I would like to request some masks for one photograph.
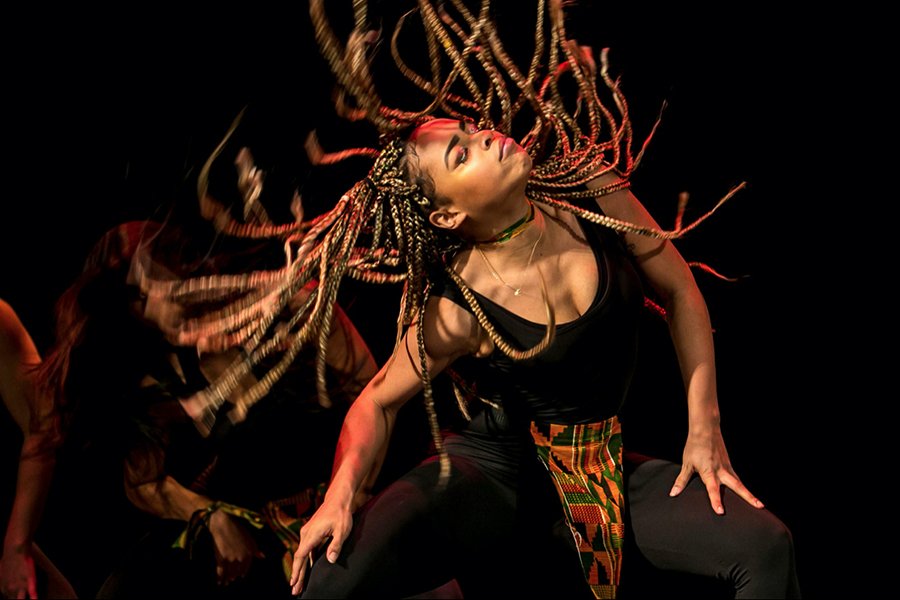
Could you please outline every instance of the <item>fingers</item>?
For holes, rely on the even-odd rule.
[[[29,597],[25,595],[25,588],[19,588],[12,590],[14,589],[7,590],[3,592],[3,597],[6,598],[16,598],[16,599]]]
[[[711,506],[716,514],[722,515],[725,513],[723,504],[721,500],[720,489],[721,483],[713,470],[709,469],[698,473],[706,488],[710,501]],[[695,469],[687,464],[683,464],[680,472],[674,484],[669,493],[670,497],[678,496],[687,486]]]
[[[292,595],[299,595],[302,591],[307,571],[313,560],[311,554],[301,556],[295,553],[290,583],[292,588]]]
[[[349,525],[337,525],[332,528],[326,527],[321,531],[316,528],[312,527],[312,520],[301,530],[299,547],[295,553],[295,565],[298,558],[310,555],[314,549],[319,547],[323,544],[331,537],[331,541],[327,550],[326,557],[329,562],[334,563],[340,554],[343,543],[348,536],[350,528]],[[329,528],[332,530],[330,534],[328,532]]]
[[[295,577],[304,567],[304,563],[310,559],[312,555],[312,550],[324,540],[320,538],[316,539],[310,534],[301,529],[301,536],[298,548],[294,554],[294,559],[292,569],[291,585],[294,585]]]
[[[725,473],[719,477],[722,483],[733,491],[752,506],[759,509],[764,508],[764,504],[749,491],[734,473]]]
[[[36,577],[32,574],[28,579],[28,597],[35,600],[38,598],[37,589],[37,581]]]
[[[217,579],[217,585],[222,586],[226,586],[231,585],[234,581],[240,577],[236,569],[230,565],[217,565],[216,571]]]
[[[289,582],[293,589],[299,580],[303,571],[303,564],[308,557],[303,555],[298,552],[294,552],[291,574]]]
[[[294,596],[299,594],[303,587],[304,578],[306,571],[312,563],[312,552],[327,542],[326,559],[332,563],[336,562],[340,554],[342,545],[348,536],[352,526],[352,516],[347,506],[329,507],[326,503],[319,507],[316,513],[300,530],[300,540],[293,559],[290,582]]]
[[[217,584],[221,586],[227,586],[232,584],[238,579],[245,577],[248,573],[252,565],[252,556],[237,560],[227,560],[217,556],[218,561],[216,568]]]
[[[693,470],[689,465],[683,463],[681,470],[674,483],[669,493],[670,497],[678,496],[686,487],[690,480]]]
[[[330,545],[329,544],[326,556],[327,560],[331,563],[335,563],[340,555],[341,550],[343,541],[345,536],[336,533]]]
[[[19,584],[15,585],[11,585],[0,591],[0,597],[7,598],[23,599],[30,598],[37,598],[35,585],[33,581],[28,581],[27,588],[24,580]]]
[[[722,503],[720,490],[721,484],[720,480],[715,471],[711,469],[705,469],[699,472],[700,477],[706,488],[709,497],[710,503],[715,513],[721,515],[726,514]]]
[[[323,542],[326,538],[321,535],[315,535],[309,530],[310,522],[301,529],[300,540],[298,547],[294,554],[290,583],[293,595],[299,595],[303,588],[303,584],[305,580],[306,573],[313,560],[312,550]]]

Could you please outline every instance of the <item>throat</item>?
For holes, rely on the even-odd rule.
[[[510,241],[527,230],[535,218],[535,205],[529,200],[529,209],[526,215],[487,240],[476,241],[475,245],[485,245],[500,244]]]

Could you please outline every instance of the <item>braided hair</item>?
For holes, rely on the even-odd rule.
[[[337,111],[344,117],[371,122],[380,133],[380,148],[357,148],[325,154],[312,132],[306,144],[314,163],[331,164],[356,155],[375,159],[368,173],[344,193],[333,209],[311,220],[284,226],[252,222],[238,224],[208,196],[206,181],[210,165],[225,145],[218,147],[202,172],[198,192],[204,213],[219,229],[240,236],[283,238],[284,263],[281,269],[177,280],[156,280],[138,267],[138,277],[149,303],[183,306],[218,300],[217,309],[184,319],[168,333],[172,342],[214,351],[240,345],[245,351],[215,382],[183,403],[203,430],[210,428],[216,412],[246,373],[272,355],[278,355],[274,366],[237,400],[230,418],[238,419],[271,388],[305,344],[317,345],[317,382],[320,404],[329,405],[325,383],[325,356],[333,308],[341,281],[346,277],[374,284],[403,283],[396,338],[416,319],[418,353],[430,426],[445,471],[449,466],[438,427],[423,337],[424,308],[436,277],[448,277],[457,284],[481,327],[500,351],[517,360],[532,357],[551,344],[555,329],[552,309],[546,301],[549,322],[543,339],[533,348],[518,350],[491,325],[468,286],[449,265],[462,240],[430,225],[427,215],[442,204],[426,174],[420,171],[407,133],[437,115],[465,119],[509,135],[524,122],[527,130],[519,140],[534,162],[526,190],[530,200],[565,211],[614,230],[665,239],[676,239],[704,220],[741,187],[736,188],[692,224],[667,231],[635,225],[578,206],[572,201],[600,197],[626,187],[656,129],[655,125],[636,153],[627,104],[617,81],[609,73],[608,50],[601,51],[599,70],[584,62],[573,40],[566,36],[562,0],[536,0],[533,54],[523,70],[505,49],[491,15],[491,0],[480,0],[478,11],[472,11],[460,0],[417,0],[417,8],[399,18],[390,40],[390,53],[397,71],[431,100],[415,111],[389,107],[381,100],[371,66],[379,35],[369,27],[367,0],[353,0],[354,29],[343,44],[332,29],[322,0],[310,0],[310,12],[318,44],[338,83]],[[423,27],[430,74],[415,71],[401,56],[400,34],[415,15]],[[251,166],[245,166],[245,199],[260,192],[261,180]],[[614,184],[588,190],[583,184],[609,171],[619,176]],[[573,108],[566,103],[573,84],[576,101]]]

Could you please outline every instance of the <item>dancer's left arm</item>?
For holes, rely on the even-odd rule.
[[[686,392],[688,408],[688,434],[683,453],[682,468],[669,494],[677,497],[684,489],[695,472],[699,475],[706,487],[713,510],[718,514],[725,514],[720,492],[721,485],[726,485],[754,507],[762,508],[763,504],[744,486],[732,467],[721,431],[719,406],[717,396],[714,348],[710,319],[706,303],[687,264],[671,242],[637,234],[626,233],[625,239],[646,279],[662,300]],[[638,225],[661,229],[636,196],[627,188],[600,197],[597,202],[607,216]],[[599,187],[616,182],[619,178],[610,171],[589,183],[589,187]]]

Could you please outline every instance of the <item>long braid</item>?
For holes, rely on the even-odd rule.
[[[182,320],[169,338],[212,350],[239,344],[245,351],[214,383],[184,403],[190,414],[210,426],[222,401],[237,389],[239,380],[275,353],[280,361],[236,400],[232,418],[237,420],[276,383],[302,347],[316,343],[317,387],[321,404],[329,404],[325,382],[325,359],[334,306],[341,281],[346,277],[378,284],[403,282],[397,317],[397,342],[407,326],[417,323],[416,341],[429,426],[446,476],[449,464],[438,424],[424,338],[424,312],[436,277],[453,280],[486,335],[501,352],[517,360],[537,356],[554,341],[555,320],[542,273],[541,284],[548,324],[542,340],[532,348],[518,349],[494,328],[464,280],[448,265],[463,242],[430,226],[426,215],[436,208],[410,166],[411,146],[399,134],[439,114],[472,119],[512,136],[513,123],[534,120],[520,140],[535,162],[526,192],[531,199],[617,231],[675,240],[697,226],[743,186],[736,187],[697,221],[668,231],[635,225],[571,204],[573,200],[601,197],[626,187],[657,125],[633,157],[633,135],[626,101],[617,81],[609,74],[607,50],[601,51],[599,73],[593,73],[579,61],[564,27],[560,0],[537,0],[533,50],[524,71],[506,51],[490,15],[490,0],[482,0],[476,13],[459,1],[417,0],[417,9],[399,17],[391,36],[390,55],[403,78],[432,98],[423,109],[385,107],[369,68],[376,35],[365,29],[369,20],[366,0],[353,0],[355,27],[344,46],[331,28],[322,0],[310,0],[310,12],[319,46],[340,87],[339,113],[354,120],[367,119],[383,135],[380,149],[361,148],[325,153],[312,133],[305,148],[314,164],[331,164],[356,155],[375,159],[367,175],[349,189],[332,210],[311,221],[276,227],[261,217],[248,224],[232,222],[207,194],[206,181],[212,161],[221,153],[225,142],[214,151],[203,171],[198,192],[205,215],[231,236],[280,238],[284,245],[284,267],[240,276],[220,275],[174,282],[143,277],[149,301],[192,307],[215,299],[221,306],[200,316]],[[424,28],[429,76],[418,74],[401,58],[400,33],[412,15],[417,15]],[[238,161],[239,183],[246,205],[255,203],[261,191],[262,177],[246,156]],[[615,172],[623,181],[595,189],[584,189],[584,184],[606,172]],[[572,78],[578,97],[574,110],[566,106],[563,78]]]

